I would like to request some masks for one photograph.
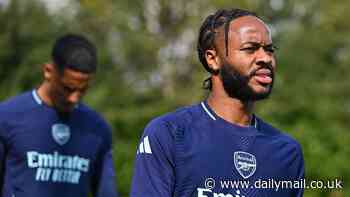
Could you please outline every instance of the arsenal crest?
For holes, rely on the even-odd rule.
[[[249,153],[241,151],[236,151],[234,154],[234,164],[236,169],[243,178],[246,179],[253,175],[255,173],[256,169],[256,160],[255,156]]]
[[[55,141],[60,145],[62,145],[66,144],[69,140],[71,135],[69,126],[65,124],[57,123],[52,126],[52,136]]]

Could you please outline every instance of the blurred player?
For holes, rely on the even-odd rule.
[[[130,197],[269,197],[289,197],[302,196],[303,189],[292,188],[284,189],[258,189],[259,180],[291,181],[303,179],[304,173],[303,155],[299,144],[290,137],[282,133],[253,114],[254,103],[269,96],[273,86],[276,64],[270,30],[264,22],[252,12],[240,9],[220,10],[206,18],[200,29],[198,44],[198,51],[199,59],[211,76],[205,83],[210,92],[209,98],[199,104],[182,108],[176,111],[157,118],[150,122],[144,131],[137,153]],[[238,180],[251,182],[249,186],[230,184]]]
[[[44,80],[38,88],[10,99],[0,104],[0,147],[2,188],[2,197],[88,197],[90,192],[95,197],[117,197],[115,178],[111,149],[111,130],[103,118],[80,101],[86,92],[95,73],[97,65],[97,59],[95,46],[82,36],[69,34],[57,39],[52,51],[52,63],[43,65],[43,72]]]

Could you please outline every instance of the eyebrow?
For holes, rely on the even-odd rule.
[[[264,45],[258,42],[252,42],[251,41],[243,43],[239,46],[242,47],[245,45],[249,44],[254,45],[258,45],[263,47],[267,47],[274,46],[274,44],[273,43],[265,44]]]
[[[71,82],[67,82],[65,83],[63,82],[61,83],[63,87],[73,90],[82,90],[88,88],[90,85],[90,83],[85,83],[80,87],[81,86],[77,86],[73,83]]]

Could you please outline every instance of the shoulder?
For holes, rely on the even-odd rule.
[[[81,117],[82,116],[85,120],[85,121],[89,121],[89,122],[98,126],[104,127],[108,127],[108,125],[106,121],[101,114],[100,114],[88,106],[82,103],[80,103],[78,107],[77,111]]]
[[[82,120],[82,122],[85,122],[91,128],[95,128],[94,131],[96,131],[95,134],[100,136],[107,140],[110,140],[112,134],[111,131],[111,127],[103,117],[103,116],[91,108],[86,105],[82,103],[80,103],[77,110],[78,115]]]
[[[185,128],[192,124],[195,120],[197,118],[198,110],[199,109],[198,105],[190,105],[192,106],[187,106],[179,108],[176,110],[172,112],[167,113],[161,116],[155,118],[149,122],[145,128],[144,134],[159,135],[167,135],[169,134],[174,135],[175,130],[180,130]]]
[[[304,158],[302,148],[299,142],[289,135],[260,120],[260,127],[261,131],[269,137],[268,141],[273,144],[275,149],[279,150],[281,158],[279,160],[281,164],[283,163],[287,166],[284,173],[290,177],[294,179],[295,178],[299,179],[304,177]]]
[[[300,143],[292,137],[285,132],[282,131],[276,128],[270,124],[265,122],[262,120],[258,118],[258,130],[259,130],[264,133],[262,134],[271,137],[271,139],[277,141],[282,144],[285,145],[289,146],[291,148],[295,151],[295,153],[302,155],[302,149]]]
[[[140,144],[138,150],[138,155],[143,155],[142,153],[157,155],[159,158],[166,157],[168,161],[173,162],[174,160],[173,156],[175,151],[174,147],[175,147],[178,131],[183,131],[183,128],[189,126],[195,117],[196,110],[196,106],[188,106],[179,108],[175,111],[171,112],[155,118],[148,123],[145,128],[140,140]]]
[[[17,113],[32,109],[37,106],[34,99],[31,91],[29,91],[10,98],[0,103],[0,114],[9,113]]]
[[[31,92],[26,92],[19,95],[15,96],[14,96],[0,103],[0,137],[1,139],[5,139],[8,137],[9,133],[7,132],[7,128],[12,124],[17,124],[17,123],[19,119],[23,119],[27,117],[30,117],[32,110],[38,106],[35,102]]]
[[[2,127],[9,122],[15,123],[20,119],[25,119],[31,117],[33,110],[38,109],[38,105],[34,99],[31,91],[28,91],[16,96],[10,98],[0,103],[0,127]]]

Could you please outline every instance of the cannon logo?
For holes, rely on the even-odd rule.
[[[69,141],[71,135],[69,126],[68,126],[64,124],[54,124],[52,127],[52,136],[55,141],[61,146],[65,144]]]
[[[243,178],[246,179],[253,175],[255,173],[256,169],[256,160],[255,156],[249,153],[241,151],[236,151],[234,154],[234,164],[236,169]]]

